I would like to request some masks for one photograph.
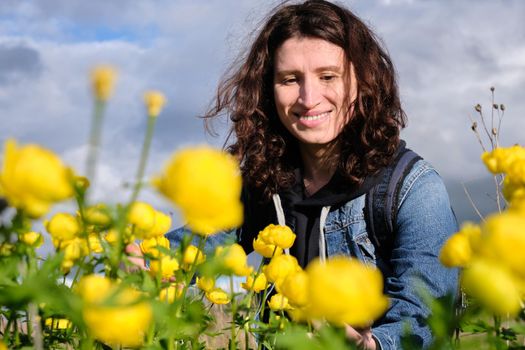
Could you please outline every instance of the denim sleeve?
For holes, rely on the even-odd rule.
[[[397,229],[391,260],[392,274],[385,279],[385,292],[390,298],[390,305],[388,311],[373,327],[373,335],[382,350],[401,349],[401,338],[408,330],[413,344],[422,349],[428,348],[432,341],[432,333],[424,321],[430,312],[417,295],[415,280],[423,284],[434,297],[440,297],[457,291],[458,273],[457,269],[448,269],[442,266],[438,259],[440,249],[446,240],[458,229],[456,219],[451,207],[446,189],[440,176],[425,161],[420,161],[405,179],[400,195],[401,202],[396,219]]]
[[[204,249],[205,253],[209,254],[214,251],[215,247],[226,244],[235,242],[237,240],[237,236],[236,229],[233,230],[221,232],[207,237],[205,242]],[[170,242],[172,249],[179,246],[184,236],[193,234],[186,226],[183,226],[169,232],[165,236]],[[192,244],[198,246],[199,235],[194,235],[192,242]]]

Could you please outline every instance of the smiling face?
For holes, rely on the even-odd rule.
[[[354,101],[357,91],[354,74],[350,74],[350,88],[345,70],[346,63],[343,48],[321,39],[305,37],[292,37],[284,42],[275,52],[274,63],[274,98],[277,112],[282,123],[299,142],[302,147],[317,147],[329,144],[336,139],[348,122],[352,113],[347,98]]]

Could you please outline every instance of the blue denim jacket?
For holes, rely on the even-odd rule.
[[[405,179],[400,191],[394,244],[390,264],[383,262],[376,256],[374,246],[368,236],[364,215],[365,195],[355,198],[339,208],[329,211],[324,226],[324,233],[327,256],[344,255],[353,256],[368,264],[377,265],[383,274],[385,292],[390,298],[390,305],[385,315],[373,324],[372,333],[382,350],[401,349],[400,339],[409,325],[412,341],[423,349],[432,343],[432,335],[425,322],[429,311],[417,295],[415,280],[423,282],[434,297],[440,297],[450,293],[456,293],[458,274],[457,270],[444,268],[438,260],[439,252],[446,239],[458,229],[456,220],[450,206],[448,194],[441,178],[428,162],[420,160],[413,167]],[[207,249],[222,243],[225,239],[235,237],[235,232],[211,236],[207,241]],[[178,244],[186,229],[181,228],[166,234],[173,244]]]

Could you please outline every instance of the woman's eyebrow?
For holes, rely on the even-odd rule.
[[[342,67],[337,65],[330,65],[328,66],[323,66],[319,67],[314,70],[316,72],[331,71],[335,72],[340,73],[343,71]],[[303,74],[302,71],[296,69],[292,69],[290,70],[279,70],[275,72],[275,75],[279,76],[292,75]]]

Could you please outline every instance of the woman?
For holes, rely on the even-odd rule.
[[[371,240],[364,213],[366,194],[379,182],[384,171],[394,163],[405,145],[398,136],[406,118],[400,104],[394,69],[390,59],[369,28],[350,11],[325,1],[318,0],[278,7],[265,23],[239,67],[223,80],[219,87],[215,105],[207,114],[208,119],[227,112],[233,123],[231,131],[236,139],[227,149],[240,160],[244,186],[245,223],[236,231],[236,238],[247,252],[253,251],[252,242],[260,230],[270,223],[287,223],[298,236],[290,251],[304,267],[313,258],[341,254],[354,255],[368,263],[376,263],[385,276],[385,291],[391,298],[389,311],[369,329],[357,330],[347,326],[347,336],[366,349],[398,349],[407,322],[411,328],[412,341],[424,348],[433,340],[424,320],[428,312],[414,291],[413,278],[419,278],[434,296],[439,297],[456,289],[457,273],[442,267],[437,258],[440,247],[457,228],[445,188],[440,177],[426,161],[418,160],[404,178],[397,199],[393,242],[386,260],[381,257]],[[184,229],[180,229],[168,234],[169,238],[178,242]],[[226,235],[212,236],[208,244],[217,244]]]

